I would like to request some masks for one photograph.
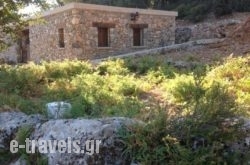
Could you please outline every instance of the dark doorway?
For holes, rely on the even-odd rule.
[[[109,47],[109,30],[110,29],[106,28],[99,27],[98,30],[98,47]]]
[[[143,29],[139,28],[133,28],[133,46],[143,46]]]
[[[65,29],[62,28],[58,29],[59,45],[60,48],[64,48],[65,47],[64,36],[64,30]]]
[[[24,30],[22,31],[21,42],[20,49],[21,47],[20,58],[20,62],[23,63],[27,63],[29,59],[30,51],[30,46],[29,33],[29,29]]]

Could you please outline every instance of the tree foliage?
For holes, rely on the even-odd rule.
[[[27,19],[26,21],[23,19],[24,15],[19,12],[20,9],[30,4],[34,4],[38,5],[44,9],[47,7],[48,7],[46,1],[47,0],[0,0],[0,50],[4,49],[7,46],[9,41],[10,41],[17,36],[17,35],[26,24],[27,23]]]
[[[167,5],[170,2],[167,0],[57,0],[58,4],[64,4],[72,2],[79,2],[95,4],[109,5],[114,6],[128,7],[141,8],[151,8],[164,9]]]
[[[209,13],[214,13],[217,17],[228,14],[231,14],[233,11],[244,12],[250,11],[250,0],[57,0],[61,4],[65,4],[71,2],[82,2],[86,3],[99,4],[115,6],[129,7],[140,8],[149,8],[165,10],[175,10],[179,12],[179,18],[191,20],[191,21],[196,22],[203,20]]]

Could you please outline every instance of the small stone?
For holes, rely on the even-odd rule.
[[[70,103],[62,102],[62,101],[60,102],[53,102],[46,104],[48,118],[55,119],[63,118],[67,115],[69,115],[71,111],[71,107],[72,107]]]

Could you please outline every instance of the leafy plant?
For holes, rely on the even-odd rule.
[[[147,124],[142,124],[131,126],[132,127],[123,128],[119,131],[121,139],[125,142],[125,148],[123,153],[125,157],[127,157],[134,162],[138,162],[142,164],[175,164],[180,162],[178,161],[184,160],[188,161],[188,150],[181,146],[180,145],[177,139],[168,135],[167,124],[166,119],[164,114],[160,113],[160,115],[151,122]]]
[[[21,149],[21,147],[18,151],[18,155],[20,156],[20,159],[24,159],[28,165],[34,164],[37,165],[47,165],[48,163],[48,162],[47,158],[46,158],[39,153],[34,153],[30,154],[26,152],[26,149]],[[18,131],[15,138],[18,142],[19,145],[23,145],[27,144],[25,142],[26,138],[29,138],[33,130],[33,126],[27,125],[18,129]]]

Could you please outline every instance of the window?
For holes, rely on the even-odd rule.
[[[144,45],[143,40],[143,28],[133,28],[133,46],[143,46]]]
[[[110,47],[110,43],[111,43],[110,39],[109,35],[110,37],[110,30],[111,28],[115,28],[115,23],[109,22],[94,22],[92,23],[93,27],[97,27],[98,35],[98,47]]]
[[[64,38],[64,30],[65,29],[62,28],[58,29],[58,31],[59,43],[58,43],[60,48],[64,48],[65,47]]]
[[[25,44],[27,45],[30,44],[29,35],[29,29],[25,29],[27,30],[23,30],[22,33],[23,36],[25,40]]]
[[[109,28],[103,27],[98,27],[98,47],[109,47]]]
[[[148,28],[148,24],[143,24],[145,23],[140,24],[136,23],[137,24],[133,23],[131,25],[130,23],[130,28],[134,29],[133,30],[133,46],[144,46],[144,29],[147,28]]]

